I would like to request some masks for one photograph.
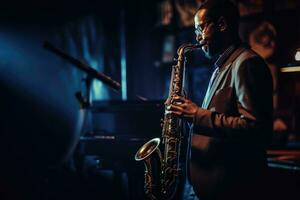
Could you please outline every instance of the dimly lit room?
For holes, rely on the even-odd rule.
[[[4,2],[0,7],[0,132],[1,136],[0,200],[182,200],[257,200],[289,200],[300,199],[300,13],[300,0],[157,0],[145,1],[131,0],[89,1],[37,1]]]

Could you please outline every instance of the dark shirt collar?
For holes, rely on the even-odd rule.
[[[221,53],[214,64],[215,68],[221,68],[222,66],[229,57],[233,52],[236,49],[237,45],[238,44],[234,44],[230,45],[227,49],[224,49],[226,50],[222,52],[224,53]]]

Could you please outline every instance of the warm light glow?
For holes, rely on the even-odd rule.
[[[295,66],[291,67],[284,67],[279,70],[282,72],[300,72],[300,66]]]
[[[297,49],[297,50],[295,54],[295,59],[296,61],[300,61],[300,49]]]

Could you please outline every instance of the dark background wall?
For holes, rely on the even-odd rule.
[[[76,58],[81,60],[110,76],[117,81],[121,81],[121,34],[124,34],[127,66],[127,81],[128,99],[135,100],[140,96],[150,100],[164,100],[167,94],[171,63],[162,63],[162,49],[166,42],[166,38],[170,36],[174,37],[173,52],[182,42],[195,42],[192,26],[182,27],[178,22],[178,12],[173,8],[174,15],[172,23],[167,26],[160,26],[159,21],[158,3],[163,1],[123,1],[119,0],[78,2],[63,0],[65,1],[23,2],[11,3],[7,2],[1,5],[0,10],[0,61],[1,81],[3,86],[12,93],[11,97],[2,91],[3,98],[7,98],[7,103],[15,109],[16,114],[9,111],[1,116],[5,119],[8,114],[14,121],[14,116],[18,116],[34,126],[40,123],[31,121],[30,112],[22,112],[26,105],[19,99],[24,98],[33,107],[40,105],[44,112],[51,113],[55,116],[59,116],[71,127],[76,126],[79,114],[79,104],[74,96],[75,92],[80,91],[84,93],[85,86],[82,80],[86,75],[66,61],[43,48],[43,42],[47,40]],[[275,56],[278,67],[285,66],[293,62],[293,52],[299,45],[299,9],[295,7],[281,9],[268,1],[264,3],[264,12],[243,17],[242,22],[252,24],[267,20],[273,23],[278,33],[278,45]],[[209,78],[209,63],[199,51],[189,57],[187,77],[189,94],[200,104]],[[97,81],[92,89],[92,99],[97,100],[121,100],[121,94],[113,91]],[[33,115],[48,122],[47,116],[39,112]],[[125,33],[120,27],[123,22]],[[21,132],[30,132],[20,128]],[[17,120],[12,124],[18,126]],[[244,37],[247,38],[247,29],[246,31]],[[67,131],[62,130],[60,134]]]
[[[171,62],[162,63],[162,49],[168,36],[173,37],[175,51],[182,42],[195,42],[193,26],[183,27],[176,22],[178,15],[174,9],[175,18],[171,25],[164,27],[159,25],[157,4],[162,1],[157,0],[145,1],[124,0],[98,1],[64,1],[44,1],[38,2],[23,1],[11,3],[7,2],[0,5],[0,129],[1,133],[0,154],[3,159],[2,184],[7,180],[12,185],[17,184],[21,177],[21,185],[29,177],[40,175],[39,171],[43,171],[49,166],[60,163],[67,158],[74,149],[79,137],[83,118],[85,115],[74,95],[78,91],[85,92],[85,85],[82,80],[85,74],[63,59],[43,48],[44,41],[50,41],[52,44],[110,76],[117,81],[121,81],[121,35],[125,34],[127,70],[127,87],[129,100],[138,100],[139,96],[151,100],[165,100],[167,93]],[[243,18],[244,22],[255,22],[266,19],[273,22],[278,32],[278,39],[279,45],[275,59],[279,66],[284,66],[292,62],[292,54],[294,49],[300,46],[299,39],[299,9],[277,10],[270,5],[265,13]],[[189,94],[200,104],[203,97],[210,73],[209,63],[200,51],[190,56],[187,77]],[[91,91],[93,100],[121,100],[121,94],[96,81]],[[282,82],[282,89],[291,88]],[[122,22],[125,28],[123,33],[121,27]],[[293,95],[285,101],[293,99]]]

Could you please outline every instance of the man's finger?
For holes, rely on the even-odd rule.
[[[186,99],[185,101],[185,98],[177,96],[177,98],[175,98],[172,100],[172,104],[177,105],[179,105],[185,103]]]
[[[172,111],[171,114],[178,116],[182,116],[184,114],[182,112],[176,111]]]
[[[185,101],[185,98],[181,96],[174,96],[173,98],[174,100],[178,100]]]
[[[181,113],[184,109],[179,105],[170,105],[169,110],[176,111],[181,111]]]

